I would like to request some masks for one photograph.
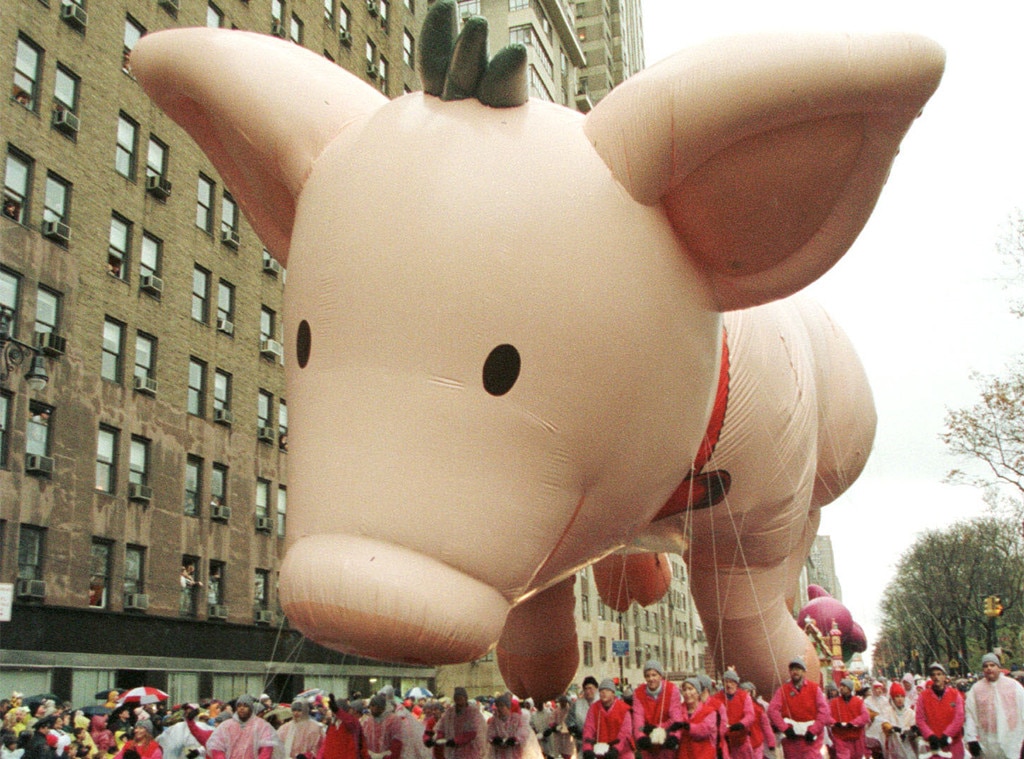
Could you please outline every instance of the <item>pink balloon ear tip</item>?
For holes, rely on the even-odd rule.
[[[437,560],[398,545],[360,536],[334,534],[302,537],[291,547],[282,565],[279,586],[281,605],[291,624],[315,642],[342,652],[388,661],[435,665],[470,661],[485,655],[498,639],[511,605],[492,587]],[[431,593],[422,593],[423,587],[431,587]]]

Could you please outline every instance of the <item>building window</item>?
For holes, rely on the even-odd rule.
[[[287,441],[288,427],[288,416],[286,403],[284,399],[280,399],[278,409],[278,438],[279,448],[283,451],[287,451],[288,439]]]
[[[224,412],[230,410],[231,402],[232,375],[217,368],[214,375],[213,398],[213,405],[215,412],[219,411]]]
[[[605,603],[599,599],[597,605],[597,616],[599,620],[607,620],[607,607]]]
[[[29,416],[26,426],[26,454],[48,457],[50,449],[50,430],[53,408],[37,401],[31,401],[29,408]]]
[[[112,214],[109,237],[107,272],[112,276],[126,281],[128,276],[129,255],[132,223],[116,214]]]
[[[223,20],[224,16],[223,12],[212,3],[209,3],[207,7],[206,18],[206,26],[212,28],[220,28],[223,24]]]
[[[17,40],[12,93],[12,99],[30,110],[36,110],[38,102],[38,89],[40,78],[42,58],[42,50],[27,37],[20,35]]]
[[[91,574],[89,594],[89,607],[104,609],[108,607],[108,600],[111,566],[111,544],[107,541],[99,540],[94,538],[91,547]]]
[[[212,233],[212,213],[215,183],[201,173],[198,178],[197,191],[196,222],[196,226],[208,233]]]
[[[480,0],[458,0],[458,4],[460,13],[460,17],[464,19],[470,16],[480,15]]]
[[[111,494],[115,492],[117,453],[119,431],[111,427],[101,425],[98,432],[96,466],[95,489],[101,492]]]
[[[135,346],[135,360],[134,377],[138,378],[144,387],[147,380],[154,378],[157,341],[155,337],[137,331]]]
[[[125,73],[130,73],[130,54],[139,40],[146,32],[145,28],[135,20],[127,15],[125,22],[123,43],[124,43],[123,51],[122,68]]]
[[[149,452],[150,442],[143,438],[136,436],[132,436],[131,440],[129,456],[129,472],[128,477],[129,483],[143,486],[148,484]]]
[[[276,315],[274,311],[262,305],[260,319],[260,336],[261,342],[274,339],[275,331],[275,325]]]
[[[179,607],[180,613],[185,616],[197,616],[197,602],[199,591],[202,587],[202,583],[197,575],[198,557],[185,554],[182,558],[182,567],[180,579],[180,585],[181,589]]]
[[[60,313],[61,295],[42,286],[37,289],[35,326],[34,331],[38,333],[58,333]]]
[[[414,39],[412,35],[408,30],[404,30],[403,37],[403,60],[409,67],[414,67],[415,56],[414,45]]]
[[[414,0],[403,0],[405,7],[409,10],[410,14],[415,13],[414,6]]]
[[[528,68],[528,84],[530,95],[535,98],[551,102],[552,98],[547,86],[544,82],[536,68],[531,64]],[[534,49],[541,50],[539,46]]]
[[[325,23],[333,27],[334,19],[334,0],[323,0],[324,18]]]
[[[54,92],[54,99],[57,107],[77,114],[80,85],[80,78],[69,69],[58,63],[56,70]]]
[[[376,61],[376,45],[371,41],[367,39],[365,51],[368,70],[373,71]]]
[[[44,196],[43,222],[59,222],[67,224],[69,220],[69,209],[72,184],[66,180],[51,172],[47,172]]]
[[[187,412],[193,415],[203,417],[205,410],[206,363],[192,357],[189,362],[189,367],[187,401]]]
[[[233,330],[225,325],[234,323],[234,294],[235,290],[232,284],[224,280],[220,280],[218,286],[217,311],[218,329],[229,333]]]
[[[210,485],[212,506],[222,506],[227,505],[226,493],[228,472],[228,468],[220,464],[213,464],[211,472],[211,481]]]
[[[117,135],[115,157],[115,170],[120,174],[131,180],[135,180],[136,165],[138,124],[121,112],[118,119]]]
[[[201,509],[201,500],[202,470],[203,462],[201,458],[188,455],[185,470],[185,487],[184,514],[188,516],[199,516]]]
[[[599,656],[601,662],[605,662],[608,660],[607,641],[606,637],[601,636],[599,639]]]
[[[259,428],[267,428],[271,427],[271,417],[273,402],[273,395],[264,390],[260,389],[258,392],[257,409],[257,424]]]
[[[580,599],[581,605],[581,616],[584,621],[589,621],[590,617],[589,602],[589,595],[581,595]]]
[[[382,27],[386,32],[388,28],[389,4],[389,0],[378,0],[378,6]]]
[[[258,611],[261,610],[266,611],[269,607],[269,597],[270,575],[269,571],[264,569],[256,569],[254,576],[254,609]]]
[[[194,320],[204,324],[208,324],[209,312],[210,280],[210,273],[196,264],[193,275],[191,315]]]
[[[43,570],[42,572],[43,548],[45,530],[39,527],[22,524],[19,531],[18,552],[18,579],[42,580]]]
[[[530,0],[509,0],[509,11],[524,10],[530,8]]]
[[[207,600],[209,605],[221,605],[224,597],[224,582],[225,564],[220,561],[216,561],[210,560],[209,567],[207,589]]]
[[[11,317],[10,332],[11,336],[17,336],[18,328],[18,310],[20,283],[20,277],[15,273],[0,267],[0,304],[10,309],[13,313]]]
[[[147,178],[164,178],[167,172],[168,148],[163,142],[151,135],[150,135],[147,152],[146,174]]]
[[[6,467],[7,463],[7,455],[9,444],[9,436],[11,413],[11,396],[5,392],[0,392],[0,467]]]
[[[232,237],[237,240],[239,222],[238,207],[232,196],[229,193],[225,192],[222,199],[221,228],[222,235],[226,238]]]
[[[583,641],[583,666],[588,667],[593,666],[593,646],[591,641]]]
[[[290,27],[289,34],[291,41],[297,44],[302,44],[304,31],[304,26],[302,21],[293,13],[290,20]]]
[[[278,487],[277,500],[277,534],[279,538],[284,538],[286,534],[287,493],[286,487],[282,485]]]
[[[33,162],[28,156],[9,147],[6,161],[5,180],[3,198],[3,212],[6,217],[23,224],[27,223],[29,199]]]
[[[124,325],[108,317],[104,322],[101,367],[101,378],[113,382],[120,383],[122,379],[122,359],[124,344]]]
[[[284,10],[283,0],[271,0],[271,13],[273,21],[282,22]]]
[[[159,274],[162,256],[162,240],[154,236],[148,232],[144,232],[142,237],[139,263],[140,275],[147,276],[154,276]]]
[[[378,64],[379,85],[382,91],[386,91],[388,79],[388,62],[384,56],[380,54]]]
[[[255,495],[255,517],[264,519],[269,517],[269,504],[271,483],[263,479],[257,479]]]
[[[338,20],[339,32],[347,32],[350,30],[351,18],[351,13],[343,4],[339,4],[339,9]]]
[[[137,546],[126,546],[124,581],[124,594],[139,594],[144,592],[145,547]]]

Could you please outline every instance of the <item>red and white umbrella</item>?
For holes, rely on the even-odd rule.
[[[120,695],[116,705],[120,706],[126,704],[147,704],[160,702],[168,699],[168,694],[154,687],[148,686],[140,686],[126,691]]]

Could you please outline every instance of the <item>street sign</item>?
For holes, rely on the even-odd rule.
[[[616,657],[627,657],[630,652],[630,644],[629,640],[612,640],[612,654]]]

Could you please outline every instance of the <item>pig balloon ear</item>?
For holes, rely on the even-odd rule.
[[[220,173],[223,180],[267,248],[282,265],[286,265],[297,197],[314,161],[349,121],[388,102],[379,92],[326,59],[302,47],[266,35],[212,28],[181,28],[145,35],[131,54],[131,71],[152,99],[193,137]]]
[[[852,244],[872,210],[905,133],[939,83],[945,63],[942,49],[928,39],[910,35],[760,35],[721,40],[680,53],[650,68],[612,90],[586,118],[585,133],[617,179],[638,202],[651,205],[661,202],[682,246],[708,276],[717,306],[722,310],[745,308],[789,295],[824,274]]]

